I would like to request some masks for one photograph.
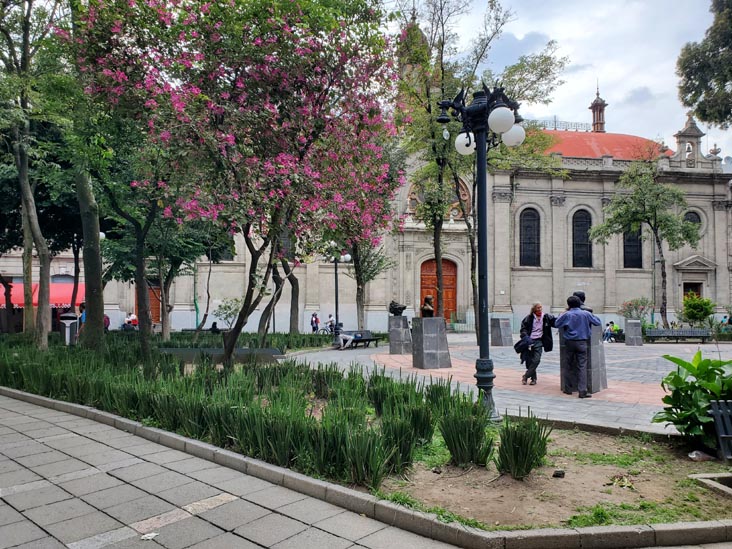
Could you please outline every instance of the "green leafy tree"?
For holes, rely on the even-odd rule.
[[[470,4],[457,0],[438,1],[428,0],[421,6],[422,17],[418,19],[417,10],[412,10],[411,20],[403,22],[402,40],[398,51],[402,76],[400,84],[400,107],[406,126],[403,146],[420,161],[411,179],[420,194],[420,202],[416,209],[416,217],[431,231],[437,271],[437,315],[444,315],[442,268],[442,230],[445,218],[457,204],[462,213],[471,248],[471,265],[474,309],[478,307],[476,270],[477,262],[477,242],[471,213],[475,211],[476,196],[474,158],[459,156],[454,149],[452,141],[461,128],[454,120],[444,127],[436,122],[436,105],[438,101],[455,96],[459,89],[465,89],[468,94],[479,85],[475,76],[488,59],[490,49],[514,15],[495,0],[489,1],[480,29],[467,52],[457,52],[456,20],[470,11]],[[517,63],[504,69],[500,74],[482,73],[486,82],[501,81],[509,95],[515,100],[545,103],[550,102],[551,94],[561,82],[559,76],[568,60],[556,55],[557,45],[550,41],[541,52],[521,57]],[[537,152],[528,163],[544,166],[556,163],[543,155],[545,148],[528,145],[536,138],[541,139],[539,132],[528,132],[526,145],[511,153],[503,146],[493,150],[489,158],[489,168],[515,168],[527,161],[528,152]],[[461,188],[464,177],[473,175],[472,205],[467,201]],[[403,5],[404,13],[410,13],[409,6]]]
[[[231,298],[227,299],[224,299],[218,307],[214,311],[214,315],[225,322],[228,328],[231,329],[235,320],[236,320],[244,300],[241,298]]]
[[[732,124],[732,0],[712,0],[710,10],[714,15],[714,19],[703,40],[698,43],[687,43],[683,48],[677,61],[677,74],[680,78],[679,95],[682,102],[685,106],[694,108],[695,115],[702,121],[726,129]]]
[[[367,284],[375,279],[382,273],[396,266],[396,261],[387,255],[383,247],[375,247],[369,242],[361,241],[350,248],[353,262],[349,264],[346,271],[348,276],[354,279],[356,283],[357,327],[360,330],[364,329],[365,323],[365,289]]]
[[[693,326],[703,326],[705,322],[714,312],[715,305],[710,299],[699,296],[693,292],[688,292],[683,299],[683,318]]]
[[[669,328],[667,316],[667,274],[664,246],[673,251],[685,245],[696,246],[699,240],[699,231],[698,224],[684,220],[683,212],[687,205],[682,189],[662,183],[662,176],[650,162],[635,162],[621,176],[617,184],[619,192],[615,193],[609,204],[604,208],[605,222],[591,228],[590,238],[605,245],[612,236],[647,229],[641,233],[644,239],[651,239],[656,248],[660,263],[661,279],[661,297],[660,312],[664,328]]]

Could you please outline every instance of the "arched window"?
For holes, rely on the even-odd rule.
[[[592,267],[592,246],[589,236],[589,232],[591,225],[591,216],[589,212],[585,210],[579,210],[573,216],[572,223],[573,268]]]
[[[624,268],[642,268],[642,248],[641,233],[639,229],[638,231],[631,231],[624,233],[623,238]]]
[[[520,266],[540,266],[540,215],[535,209],[529,208],[520,213]]]
[[[696,212],[692,211],[688,211],[684,216],[684,221],[699,224],[701,224],[701,219],[700,215]]]

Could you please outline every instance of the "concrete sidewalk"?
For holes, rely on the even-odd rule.
[[[490,347],[490,357],[493,361],[495,374],[494,400],[499,414],[525,415],[529,408],[538,417],[551,419],[561,426],[582,425],[598,430],[671,434],[678,433],[674,427],[652,422],[653,415],[663,409],[661,380],[677,366],[662,357],[670,354],[689,361],[700,348],[704,357],[732,360],[732,343],[715,344],[681,343],[657,343],[636,347],[626,346],[622,343],[603,343],[606,361],[608,388],[585,400],[564,394],[560,391],[558,342],[555,340],[555,351],[544,353],[538,371],[538,382],[536,386],[522,385],[521,378],[525,369],[512,347]],[[310,362],[337,363],[344,368],[357,364],[367,369],[383,367],[394,375],[417,376],[429,381],[430,376],[451,378],[455,387],[459,384],[462,390],[476,391],[474,373],[479,351],[473,334],[459,334],[449,333],[448,340],[453,368],[437,370],[420,370],[412,367],[412,355],[390,355],[387,346],[375,348],[319,351],[299,354],[297,358]]]
[[[147,440],[105,424],[0,395],[0,548],[18,547],[39,549],[69,546],[74,549],[155,547],[209,549],[226,549],[271,547],[280,549],[411,548],[447,548],[451,546],[394,527],[327,502],[192,455]]]

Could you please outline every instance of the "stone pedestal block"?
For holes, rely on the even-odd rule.
[[[588,393],[595,393],[607,388],[607,379],[604,350],[601,342],[602,338],[602,326],[592,326],[591,338],[588,342],[588,356],[587,377]],[[562,331],[560,329],[560,388],[564,391],[578,391],[577,385],[578,381],[577,377],[578,373],[576,365],[572,365],[568,364],[568,359],[566,350],[566,346]]]
[[[643,342],[641,326],[641,320],[627,320],[625,324],[625,346],[642,346]]]
[[[413,318],[412,323],[412,347],[413,367],[421,369],[451,368],[451,361],[446,334],[446,324],[444,318]]]
[[[391,316],[388,318],[389,334],[389,354],[412,354],[412,336],[407,317],[401,316]]]
[[[490,326],[491,346],[497,347],[500,346],[513,346],[511,323],[510,319],[504,318],[490,318]]]

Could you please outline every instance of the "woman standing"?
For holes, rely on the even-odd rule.
[[[550,352],[553,348],[553,340],[551,328],[555,326],[556,316],[549,314],[544,314],[541,302],[537,302],[532,305],[530,313],[521,321],[520,338],[528,338],[528,348],[526,352],[526,372],[522,377],[522,384],[526,385],[528,380],[530,380],[530,385],[536,385],[537,379],[536,371],[541,359],[542,351]]]

